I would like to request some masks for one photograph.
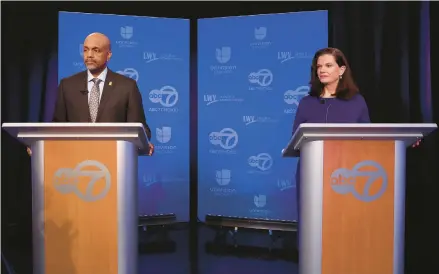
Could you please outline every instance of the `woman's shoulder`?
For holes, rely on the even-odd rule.
[[[301,98],[298,104],[297,108],[302,110],[303,111],[307,109],[311,109],[315,107],[314,101],[319,100],[315,97],[310,95],[306,95],[302,98]]]
[[[360,91],[358,92],[355,94],[354,94],[353,98],[357,99],[358,100],[364,100],[364,97]]]
[[[358,92],[352,96],[348,101],[352,102],[353,103],[360,104],[364,104],[366,101],[363,95],[359,92]]]
[[[300,101],[300,104],[307,104],[315,100],[317,100],[317,97],[313,96],[308,94],[309,95],[305,95]]]

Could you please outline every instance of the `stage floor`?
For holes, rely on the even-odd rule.
[[[279,240],[274,243],[272,251],[268,251],[271,241],[268,235],[250,232],[241,232],[236,236],[238,248],[217,249],[215,244],[208,244],[214,240],[216,233],[212,229],[200,224],[195,228],[190,229],[188,225],[183,224],[171,231],[167,242],[163,242],[163,236],[154,232],[150,234],[141,233],[140,243],[148,242],[148,245],[141,245],[139,260],[139,273],[156,274],[224,274],[240,274],[244,273],[261,274],[271,273],[282,274],[297,274],[297,254],[281,252],[282,242]],[[8,229],[8,232],[2,230],[2,252],[16,274],[28,274],[32,273],[31,247],[28,229],[24,232],[20,229]],[[233,239],[229,236],[227,242],[231,244]],[[218,254],[221,249],[222,253]],[[289,248],[293,249],[289,244]]]

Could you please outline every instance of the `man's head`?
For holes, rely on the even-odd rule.
[[[111,51],[111,43],[108,37],[101,33],[92,33],[85,38],[84,45],[84,62],[87,68],[93,75],[97,75],[107,67],[107,63],[110,59],[112,54]]]

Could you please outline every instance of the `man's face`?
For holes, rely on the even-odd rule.
[[[99,71],[106,67],[106,65],[109,60],[111,56],[111,53],[109,48],[109,44],[107,40],[101,37],[96,35],[97,36],[89,36],[84,42],[84,52],[83,56],[84,58],[84,62],[88,70],[92,71]]]

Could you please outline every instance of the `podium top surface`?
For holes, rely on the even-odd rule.
[[[140,123],[3,123],[2,128],[12,136],[21,142],[29,146],[36,141],[41,140],[68,139],[78,139],[115,140],[119,140],[132,142],[141,149],[146,149],[149,142],[142,124]]]
[[[437,128],[437,125],[433,123],[303,123],[296,130],[286,148],[282,153],[286,156],[286,151],[299,150],[303,144],[307,142],[321,140],[397,140],[404,141],[407,146],[415,143],[418,138],[421,138],[426,136]]]

